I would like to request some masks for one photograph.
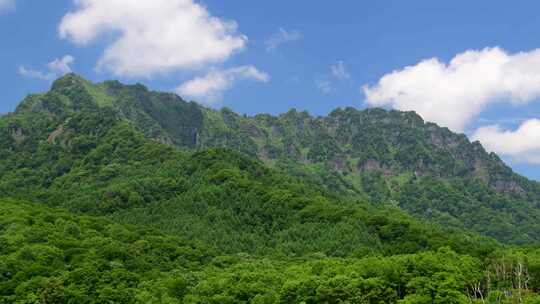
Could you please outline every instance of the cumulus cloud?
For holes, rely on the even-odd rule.
[[[424,60],[416,65],[407,67],[383,76],[375,86],[364,86],[363,90],[366,96],[367,103],[372,106],[390,106],[399,110],[413,110],[419,113],[424,119],[438,123],[455,131],[461,131],[490,104],[498,102],[511,102],[515,104],[524,104],[532,101],[540,96],[540,49],[522,53],[511,54],[499,48],[488,48],[481,50],[471,50],[457,55],[447,64],[436,58]]]
[[[58,59],[57,59],[47,64],[47,66],[50,72],[59,75],[63,75],[72,72],[72,70],[70,66],[74,62],[75,58],[70,55],[67,55],[62,58]]]
[[[282,45],[286,43],[296,41],[301,39],[302,35],[300,31],[296,30],[288,31],[282,28],[279,28],[279,30],[269,38],[265,41],[265,44],[267,51],[272,51],[276,49]]]
[[[5,11],[13,9],[15,6],[15,0],[0,0],[0,13]]]
[[[332,75],[337,78],[341,80],[345,80],[350,79],[351,76],[350,75],[343,61],[340,61],[335,64],[331,66]]]
[[[471,138],[479,141],[489,150],[505,156],[509,156],[516,161],[535,164],[540,164],[540,120],[536,119],[530,119],[521,124],[516,130],[507,130],[499,125],[491,125],[482,127],[475,131]]]
[[[32,78],[49,81],[53,80],[68,73],[72,72],[71,66],[75,59],[69,55],[54,60],[46,65],[46,70],[38,70],[27,68],[23,66],[19,66],[19,74],[26,77]]]
[[[68,39],[79,45],[85,45],[102,37],[113,37],[112,41],[107,47],[98,63],[97,67],[106,69],[119,76],[148,77],[157,73],[164,73],[181,69],[189,69],[226,60],[234,53],[244,48],[247,41],[246,37],[237,33],[237,24],[233,21],[225,21],[211,15],[207,9],[191,0],[74,0],[77,9],[65,15],[59,27],[59,33],[62,38]]]
[[[268,74],[260,71],[252,66],[241,66],[223,70],[214,70],[204,76],[186,82],[179,86],[176,91],[179,95],[197,99],[201,102],[210,105],[218,103],[222,101],[223,95],[226,90],[232,87],[235,82],[239,80],[246,79],[262,82],[268,82],[270,78]]]

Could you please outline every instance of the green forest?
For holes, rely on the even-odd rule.
[[[464,136],[423,121],[416,113],[381,110],[337,109],[324,118],[293,110],[281,115],[239,115],[228,109],[214,110],[181,99],[178,95],[151,91],[141,85],[124,85],[116,80],[95,84],[71,73],[55,81],[48,93],[29,95],[13,112],[0,117],[0,303],[324,303],[540,303],[540,184],[516,174],[493,153],[487,153],[477,141],[472,143]]]

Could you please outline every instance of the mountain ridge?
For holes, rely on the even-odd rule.
[[[334,167],[340,167],[341,156],[329,149],[320,153],[310,150],[329,148],[311,145],[310,138],[302,140],[298,137],[312,137],[320,135],[326,140],[325,136],[338,137],[339,145],[352,145],[352,139],[358,139],[356,130],[345,130],[345,127],[366,130],[357,125],[347,126],[354,119],[358,123],[368,120],[380,120],[379,124],[375,121],[367,121],[365,127],[376,128],[393,127],[392,131],[398,135],[391,139],[395,145],[397,136],[409,141],[408,134],[402,134],[391,125],[392,120],[404,120],[398,127],[424,128],[428,131],[423,135],[429,137],[428,144],[443,149],[461,147],[483,154],[481,159],[472,161],[491,162],[491,167],[502,167],[507,174],[516,174],[494,153],[487,153],[478,141],[470,142],[465,134],[457,134],[434,123],[426,122],[415,112],[405,112],[375,108],[360,110],[353,108],[337,108],[325,116],[312,116],[306,111],[299,112],[293,109],[279,115],[257,114],[252,116],[240,115],[227,108],[215,110],[201,106],[194,102],[187,102],[175,94],[150,91],[142,84],[124,85],[117,81],[110,81],[94,84],[75,74],[68,74],[53,83],[51,91],[62,94],[64,90],[71,91],[79,82],[88,93],[84,98],[76,97],[80,104],[71,105],[75,112],[87,99],[93,99],[102,107],[115,107],[120,117],[130,121],[150,137],[165,143],[194,148],[202,148],[210,146],[231,146],[237,144],[235,140],[246,143],[248,147],[238,146],[234,148],[263,159],[276,159],[282,156],[294,157],[305,162],[320,162],[330,159],[336,162]],[[484,175],[485,164],[471,163],[466,169],[473,172],[475,176],[495,186],[501,190],[513,190],[511,185],[501,185],[499,181]],[[42,95],[29,95],[16,109],[14,114],[42,110],[48,106],[40,107],[36,100]],[[385,160],[370,159],[368,154],[363,163],[357,165],[366,170],[390,171],[393,164],[385,164]],[[291,143],[293,151],[285,151],[287,147],[279,147],[281,151],[274,151],[256,141],[272,141],[275,146]],[[296,134],[287,134],[287,124],[296,124],[297,130]],[[126,106],[142,107],[145,115],[131,111]],[[341,153],[369,154],[370,151],[355,151],[348,146],[349,150]],[[232,134],[232,128],[239,128],[242,133],[238,135]],[[453,151],[451,157],[457,158],[458,153]],[[445,174],[446,170],[438,170],[437,174]],[[219,132],[225,133],[224,138],[219,138]],[[302,149],[310,149],[309,153],[302,153]],[[171,123],[172,119],[178,120],[177,124]],[[151,99],[158,99],[155,103],[150,102]],[[168,115],[173,118],[163,117],[159,115]],[[381,147],[367,147],[375,150]],[[453,169],[453,173],[463,168]],[[347,131],[354,134],[342,134]],[[181,116],[192,116],[187,119]],[[275,134],[279,138],[271,138]],[[209,126],[213,122],[216,126]]]
[[[227,108],[216,110],[203,107],[194,102],[187,102],[175,94],[150,91],[142,84],[124,85],[117,81],[110,81],[94,84],[75,74],[69,74],[54,82],[49,92],[28,97],[19,105],[14,113],[4,116],[0,122],[0,138],[5,140],[8,148],[0,152],[0,157],[9,158],[10,150],[37,151],[42,142],[55,143],[76,153],[81,153],[94,145],[98,134],[105,134],[103,128],[115,121],[127,122],[148,138],[167,145],[193,151],[215,148],[229,148],[262,160],[266,165],[291,175],[310,180],[332,192],[352,198],[359,197],[373,202],[392,203],[420,218],[463,229],[470,229],[506,242],[526,243],[540,241],[540,229],[535,224],[539,219],[540,184],[516,174],[494,153],[487,153],[478,142],[470,142],[465,135],[453,133],[432,123],[427,123],[415,113],[375,109],[357,110],[353,108],[337,109],[325,116],[314,117],[305,112],[291,110],[278,116],[263,114],[251,116],[237,114]],[[23,165],[29,161],[20,155],[19,160]]]

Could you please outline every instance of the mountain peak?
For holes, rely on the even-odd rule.
[[[72,85],[77,83],[81,84],[87,82],[87,83],[91,82],[87,80],[81,76],[73,72],[70,72],[58,78],[53,82],[52,86],[52,90],[59,88],[66,85]]]

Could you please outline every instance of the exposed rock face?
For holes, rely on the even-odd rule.
[[[486,163],[482,160],[477,159],[474,163],[474,174],[476,178],[478,178],[484,182],[484,183],[489,184],[490,180],[489,171]]]
[[[25,139],[26,137],[22,128],[17,126],[13,126],[9,131],[9,133],[11,137],[17,144],[21,144]]]
[[[165,136],[161,136],[153,139],[159,143],[171,146],[175,145],[174,144],[174,143],[169,137]]]
[[[362,171],[381,171],[381,167],[378,161],[371,159],[368,160],[359,166],[359,169]]]
[[[510,181],[498,180],[494,182],[494,186],[497,191],[502,192],[511,192],[516,193],[521,195],[525,193],[524,189],[516,182],[514,181]]]
[[[359,171],[364,172],[380,172],[387,176],[393,175],[392,174],[392,169],[387,166],[383,165],[378,161],[373,159],[369,159],[363,163],[358,166]]]
[[[63,134],[64,130],[64,125],[61,125],[54,131],[50,134],[47,140],[47,141],[51,143],[54,142]]]
[[[242,124],[241,128],[244,131],[252,137],[259,138],[264,136],[264,132],[254,124],[250,123],[246,124]]]
[[[436,147],[440,149],[444,148],[446,146],[444,140],[440,134],[433,132],[431,134],[430,133],[431,143]]]
[[[339,158],[335,158],[332,163],[333,163],[333,168],[338,171],[346,171],[349,169],[348,166],[346,159],[341,158],[337,157]]]

